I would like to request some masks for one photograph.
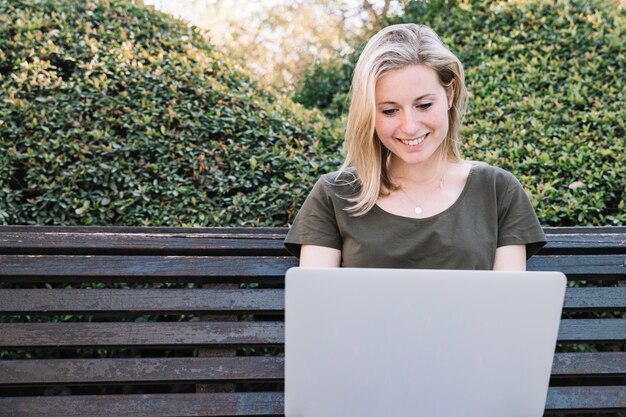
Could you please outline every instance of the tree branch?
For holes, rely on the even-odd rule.
[[[382,17],[387,17],[389,11],[390,3],[391,0],[385,0],[385,1],[381,14]]]
[[[371,3],[367,0],[363,0],[363,7],[369,14],[375,24],[377,24],[379,20],[379,17]]]

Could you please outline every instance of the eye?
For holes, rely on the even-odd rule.
[[[425,103],[417,106],[418,109],[423,110],[428,110],[432,105],[432,103]]]
[[[392,116],[397,113],[397,109],[384,109],[386,110],[382,110],[382,113],[387,116]]]

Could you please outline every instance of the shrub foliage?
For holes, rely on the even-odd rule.
[[[319,174],[334,169],[340,161],[340,114],[344,112],[351,71],[357,55],[320,66],[300,87],[296,99],[306,105],[319,107],[336,122],[259,88],[255,80],[214,49],[197,29],[127,0],[0,1],[0,224],[230,225],[286,225]],[[410,2],[404,15],[391,22],[417,22],[431,25],[464,63],[471,100],[466,120],[464,153],[468,158],[486,161],[512,171],[528,190],[543,225],[586,225],[625,224],[624,190],[626,182],[624,134],[626,115],[624,76],[626,72],[624,35],[626,13],[610,0],[564,0],[508,2],[432,0]]]
[[[485,161],[512,171],[527,189],[544,225],[626,225],[625,195],[626,181],[624,138],[626,111],[624,75],[626,71],[626,12],[615,1],[535,0],[511,2],[431,0],[411,1],[403,16],[388,23],[413,22],[431,25],[464,64],[471,97],[466,120],[464,154],[467,158]],[[298,97],[314,97],[304,105],[324,105],[325,114],[338,116],[331,105],[336,94],[345,94],[346,79],[328,78],[336,88],[330,97],[321,98],[305,91],[325,82],[314,77],[345,73],[326,64],[313,72],[301,89]],[[352,56],[340,65],[345,66],[355,61]],[[319,92],[334,90],[326,87]]]
[[[327,117],[336,118],[347,114],[349,106],[349,92],[353,71],[360,53],[354,53],[328,62],[321,62],[314,66],[309,74],[299,83],[293,96],[294,101],[302,104],[308,108],[321,110]],[[361,51],[365,44],[360,46]]]
[[[286,225],[318,175],[335,168],[339,162],[338,131],[317,111],[309,111],[285,98],[264,92],[252,78],[211,47],[199,31],[156,11],[137,6],[129,0],[53,1],[14,0],[0,3],[0,224],[199,225]]]

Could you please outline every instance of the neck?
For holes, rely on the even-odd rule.
[[[436,158],[432,158],[422,164],[409,165],[396,161],[392,161],[390,169],[391,178],[396,182],[409,182],[424,185],[436,182],[439,183],[447,170],[449,169],[450,161],[444,159],[439,162]]]

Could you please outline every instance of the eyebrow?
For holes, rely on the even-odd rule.
[[[416,102],[425,98],[429,96],[436,96],[436,94],[434,93],[428,93],[414,99],[413,102]],[[383,102],[377,103],[377,106],[384,105],[393,104],[391,105],[399,104],[393,101],[385,101]]]

